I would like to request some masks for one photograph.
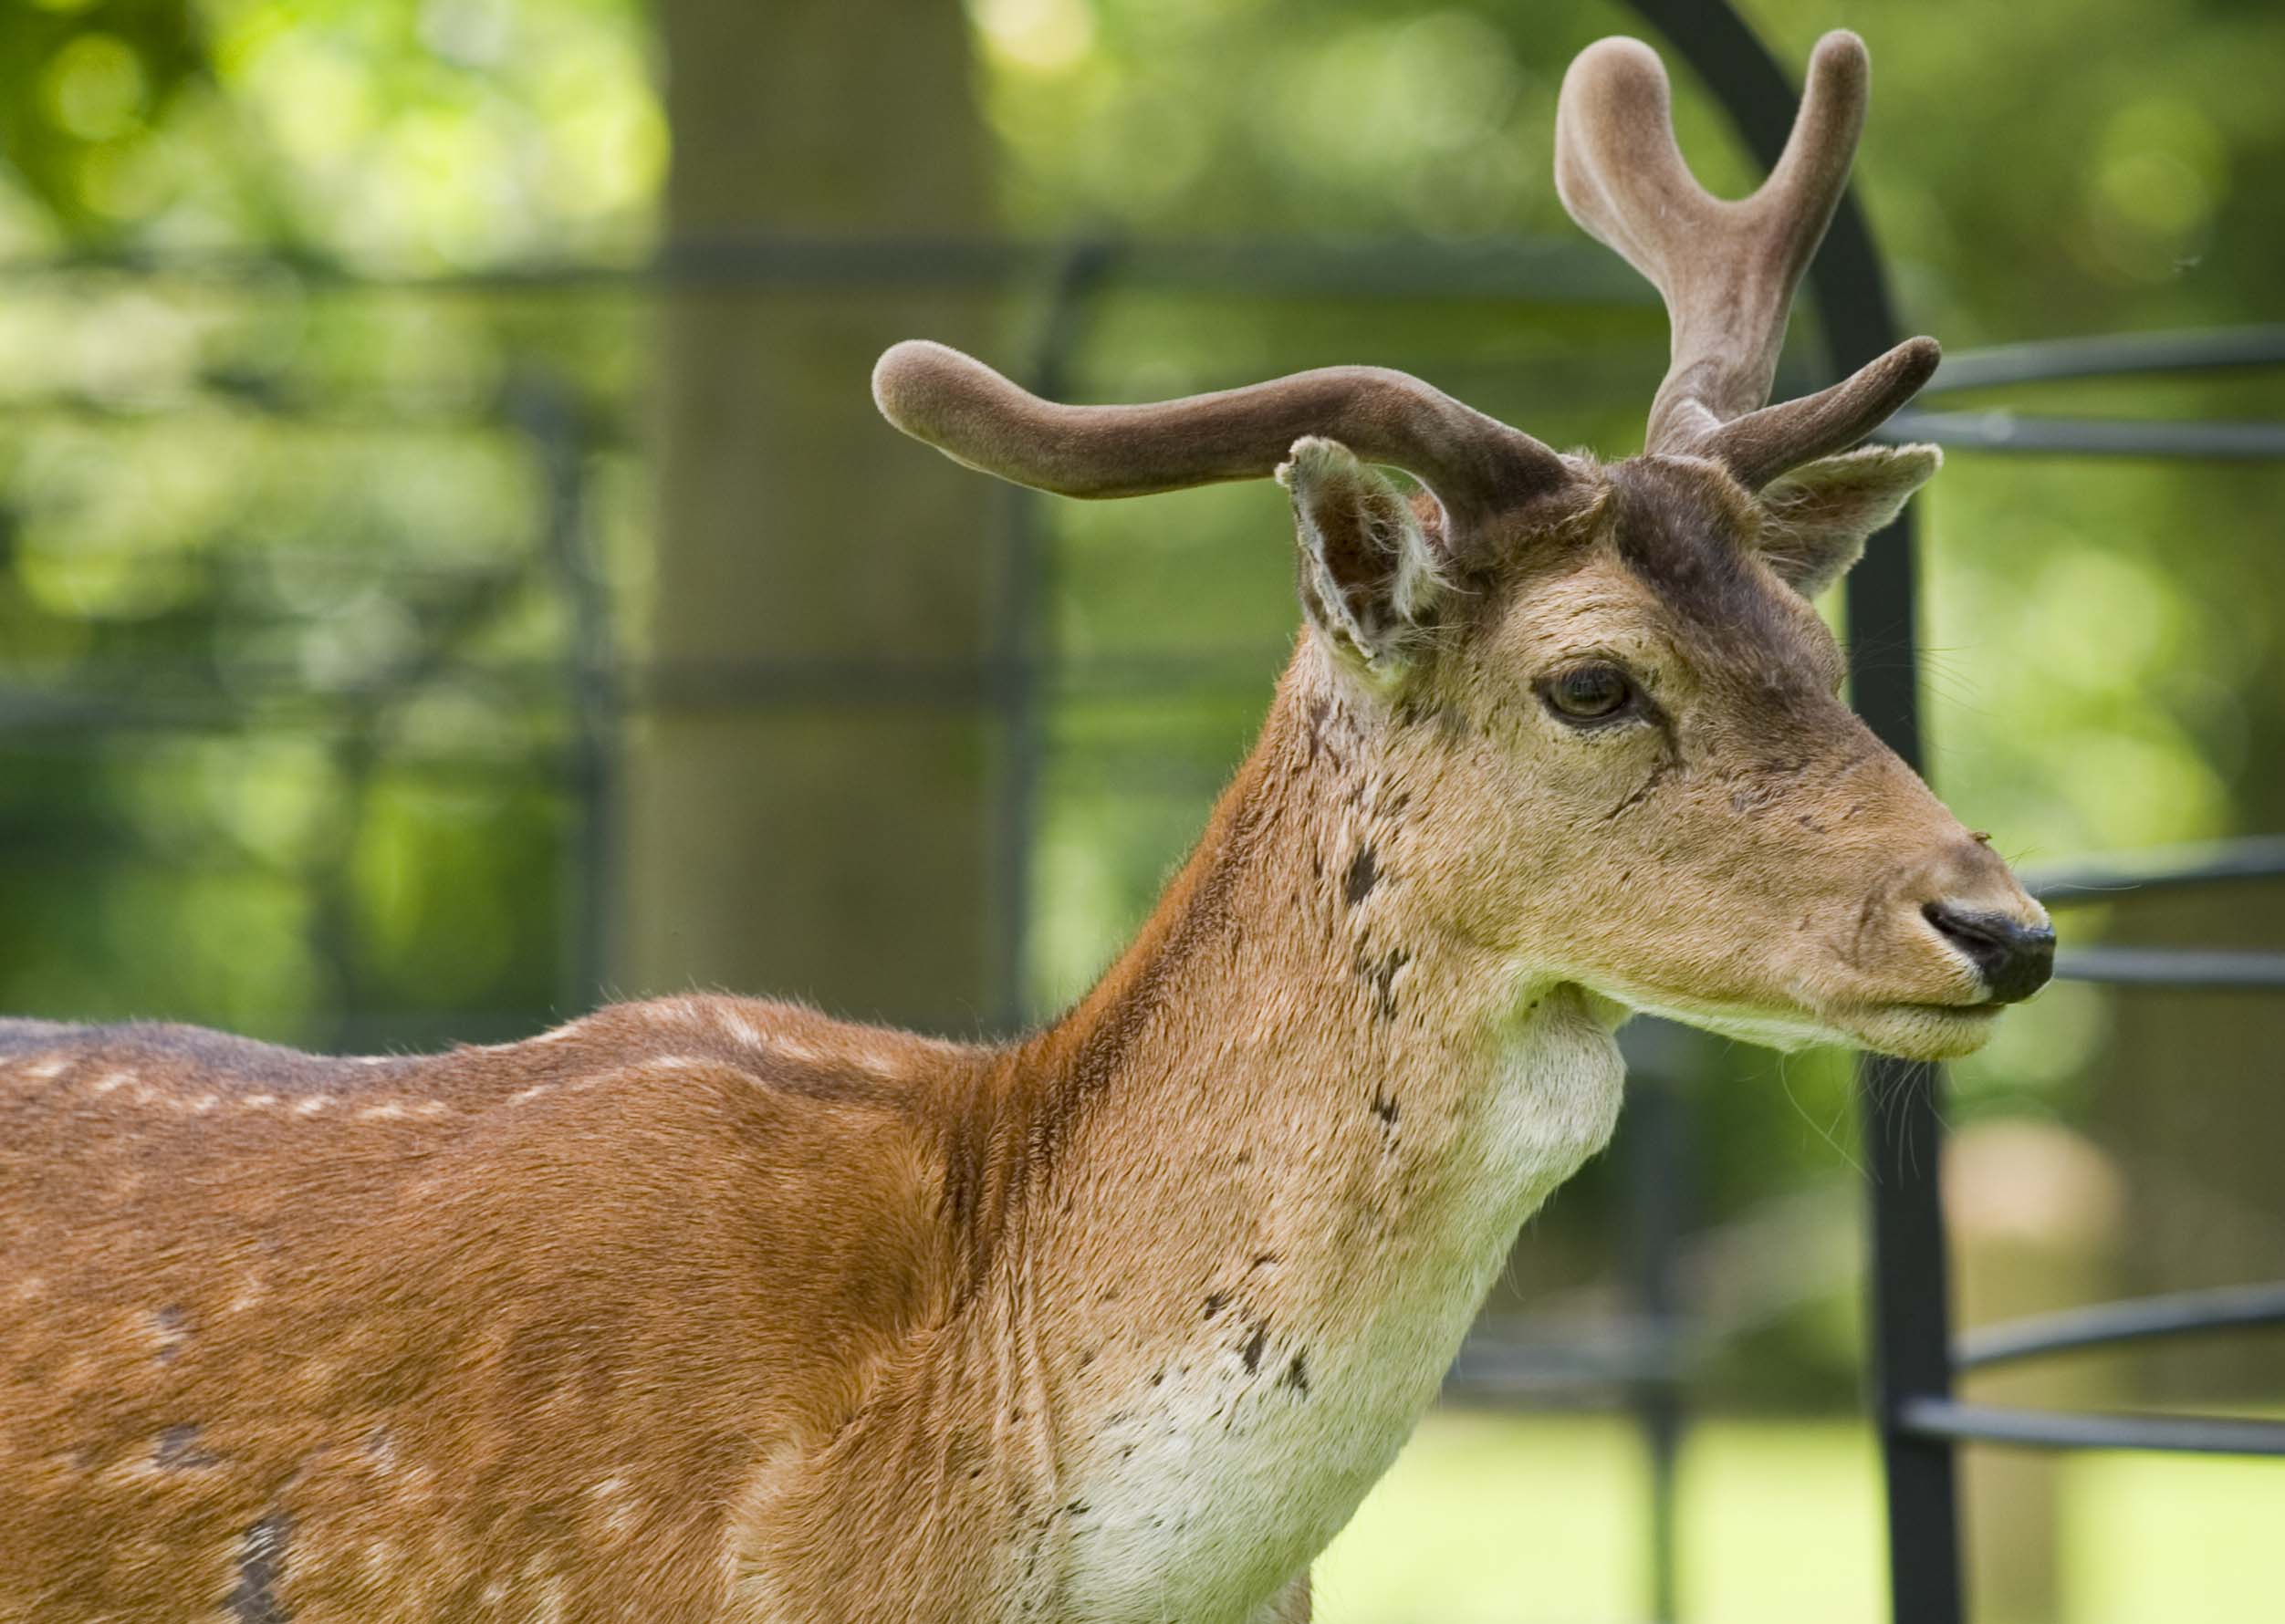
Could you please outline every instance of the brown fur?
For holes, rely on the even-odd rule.
[[[10,1376],[0,1463],[0,1618],[177,1619],[214,1615],[245,1574],[247,1532],[276,1517],[290,1528],[266,1586],[278,1618],[543,1618],[552,1587],[575,1618],[708,1618],[721,1592],[724,1509],[751,1477],[757,1446],[833,1425],[846,1384],[918,1319],[941,1312],[946,1240],[932,1212],[942,1172],[912,1079],[981,1064],[970,1051],[838,1025],[787,1006],[697,998],[606,1011],[557,1040],[374,1064],[318,1060],[172,1027],[13,1033],[0,1098],[0,1188],[6,1239],[0,1365]],[[814,1062],[741,1041],[726,1020],[815,1049]],[[886,1077],[845,1057],[883,1056]]]

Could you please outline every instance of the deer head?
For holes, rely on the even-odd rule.
[[[1558,189],[1573,217],[1658,286],[1672,318],[1672,366],[1654,401],[1643,454],[1614,463],[1561,453],[1403,373],[1341,367],[1158,405],[1075,407],[1043,402],[965,355],[918,341],[892,348],[874,372],[875,399],[892,423],[969,465],[1042,491],[1101,499],[1274,474],[1291,493],[1305,642],[1348,726],[1404,776],[1433,848],[1414,877],[1452,932],[1624,1005],[1780,1045],[1835,1037],[1911,1057],[1946,1058],[1977,1047],[1999,1008],[2042,985],[2052,962],[2050,924],[1980,836],[1968,833],[1839,698],[1844,658],[1809,599],[1838,578],[1941,462],[1935,447],[1862,444],[1935,370],[1937,345],[1915,338],[1819,394],[1767,404],[1792,295],[1843,191],[1866,100],[1866,53],[1854,35],[1833,33],[1817,46],[1798,120],[1776,172],[1750,198],[1719,202],[1700,188],[1675,144],[1664,70],[1642,43],[1608,38],[1582,53],[1565,78],[1558,116]]]

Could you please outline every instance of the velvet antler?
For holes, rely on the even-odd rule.
[[[1071,406],[1043,401],[974,359],[938,344],[911,339],[886,350],[872,374],[875,401],[891,423],[965,464],[1024,485],[1080,498],[1122,497],[1272,474],[1301,437],[1337,440],[1361,459],[1395,466],[1419,479],[1442,503],[1456,538],[1501,512],[1558,487],[1572,477],[1561,457],[1541,442],[1402,372],[1347,366],[1303,372],[1253,386],[1146,405]]]
[[[1659,288],[1672,322],[1672,361],[1652,409],[1645,449],[1718,459],[1748,488],[1758,488],[1787,470],[1855,443],[1902,406],[1933,374],[1940,353],[1933,338],[1913,338],[1820,394],[1766,408],[1793,295],[1844,191],[1865,109],[1868,64],[1862,42],[1838,30],[1822,37],[1812,55],[1800,109],[1781,158],[1765,183],[1748,198],[1728,203],[1708,194],[1691,173],[1673,134],[1667,77],[1654,51],[1633,38],[1604,38],[1579,55],[1566,76],[1559,100],[1556,163],[1557,189],[1574,221],[1621,255]]]

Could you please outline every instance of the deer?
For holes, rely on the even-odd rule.
[[[1938,347],[1915,338],[1817,394],[1769,402],[1792,295],[1845,186],[1868,91],[1862,43],[1836,32],[1816,46],[1789,144],[1759,191],[1725,202],[1700,188],[1674,141],[1664,69],[1644,44],[1604,39],[1571,65],[1559,99],[1556,180],[1570,213],[1657,286],[1670,314],[1673,355],[1637,457],[1559,452],[1405,374],[1347,366],[1153,405],[1050,404],[963,354],[915,340],[888,349],[871,384],[891,423],[976,470],[1072,498],[1114,498],[1273,476],[1290,497],[1301,626],[1257,741],[1131,947],[1059,1018],[1007,1042],[960,1042],[842,1022],[804,1006],[710,993],[613,1005],[524,1041],[413,1057],[318,1057],[185,1026],[1,1023],[0,1619],[47,1624],[410,1622],[1293,1624],[1310,1616],[1309,1569],[1424,1414],[1527,1216],[1611,1138],[1622,1102],[1621,1023],[1646,1012],[1779,1047],[1832,1041],[1927,1061],[1968,1054],[2050,973],[2053,932],[2009,869],[1842,703],[1843,655],[1811,604],[1939,466],[1936,449],[1870,439],[1934,371]]]

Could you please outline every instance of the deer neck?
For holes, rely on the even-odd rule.
[[[1425,1409],[1526,1214],[1607,1139],[1615,1119],[1620,1067],[1608,1024],[1577,988],[1469,942],[1442,923],[1428,890],[1432,830],[1414,815],[1425,794],[1434,718],[1408,728],[1364,725],[1310,640],[1304,640],[1257,748],[1217,808],[1201,845],[1132,949],[1072,1015],[1016,1055],[1007,1086],[1025,1102],[994,1140],[1038,1163],[997,1183],[1027,1186],[1002,1208],[1022,1300],[1007,1305],[1036,1348],[1076,1583],[1111,1618],[1118,1587],[1132,1584],[1142,1616],[1217,1617],[1313,1554],[1349,1515]]]

